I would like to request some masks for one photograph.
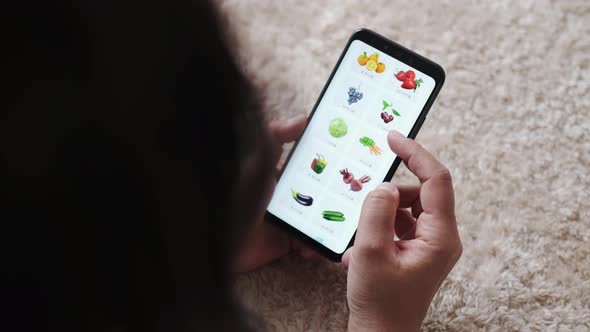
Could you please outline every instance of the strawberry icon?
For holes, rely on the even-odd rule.
[[[408,70],[407,72],[401,71],[397,71],[399,72],[395,75],[396,79],[404,83],[400,86],[404,89],[410,90],[414,90],[415,91],[420,85],[423,82],[422,79],[415,80],[416,76],[414,71],[412,70]]]
[[[415,90],[417,86],[415,80],[407,79],[402,83],[401,87],[405,89],[411,90]]]
[[[396,75],[395,77],[400,81],[402,81],[402,82],[406,80],[407,76],[407,74],[403,71],[399,71]]]

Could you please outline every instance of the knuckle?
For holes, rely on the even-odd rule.
[[[416,154],[412,154],[407,163],[408,168],[416,172],[419,172],[422,168],[423,162]]]
[[[438,174],[438,178],[443,181],[450,182],[452,182],[452,176],[450,171],[446,168],[443,168]]]
[[[386,246],[381,243],[368,243],[366,244],[362,244],[357,246],[356,251],[355,249],[356,253],[355,257],[357,255],[363,258],[377,258],[381,257],[385,254],[387,250]]]

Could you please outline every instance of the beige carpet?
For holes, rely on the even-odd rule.
[[[428,331],[590,331],[590,2],[582,0],[558,1],[495,1],[451,0],[431,2],[390,0],[358,1],[263,1],[225,0],[220,3],[239,39],[236,49],[247,71],[263,92],[269,117],[279,118],[310,111],[350,33],[358,27],[368,27],[438,62],[447,70],[447,80],[417,140],[437,155],[452,171],[456,188],[458,221],[464,245],[464,254],[433,302],[423,328]],[[239,277],[238,288],[244,302],[264,319],[272,331],[343,331],[346,325],[345,273],[337,266],[326,262],[312,263],[296,258],[286,258],[259,271]],[[408,171],[402,168],[395,178],[397,182],[411,182]]]

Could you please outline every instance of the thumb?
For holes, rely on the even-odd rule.
[[[281,121],[277,120],[271,122],[270,125],[271,134],[278,142],[282,144],[291,142],[297,139],[303,132],[307,123],[307,114],[300,114],[296,116],[285,121]]]
[[[395,232],[395,222],[396,212],[399,205],[399,192],[396,186],[389,182],[384,182],[367,195],[363,204],[354,246],[357,249],[364,249],[395,248],[393,244]]]

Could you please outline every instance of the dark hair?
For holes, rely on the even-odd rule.
[[[1,204],[3,268],[11,281],[2,295],[5,308],[10,308],[3,324],[17,323],[10,331],[27,330],[42,326],[44,330],[127,331],[245,330],[243,318],[231,292],[230,263],[239,243],[238,235],[248,226],[260,205],[260,196],[245,193],[248,188],[263,187],[273,166],[268,157],[270,149],[255,93],[235,63],[218,22],[218,14],[207,1],[93,1],[14,3],[9,24],[16,33],[3,41],[3,52],[11,59],[3,64],[3,77],[10,86],[0,117]],[[257,162],[247,172],[243,166],[247,157]]]

